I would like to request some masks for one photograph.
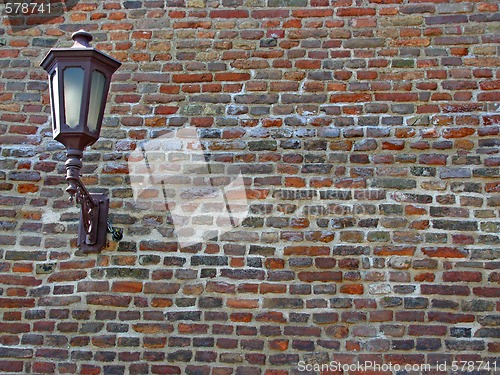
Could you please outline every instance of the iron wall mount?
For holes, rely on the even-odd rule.
[[[81,209],[78,236],[78,245],[83,252],[97,252],[106,246],[106,237],[108,229],[108,222],[109,200],[106,193],[89,193],[87,189],[81,180],[80,175],[80,171],[82,167],[82,160],[83,152],[75,149],[67,149],[67,160],[65,164],[67,173],[66,178],[68,185],[66,190],[70,195],[70,202],[76,199],[76,203],[80,205]]]

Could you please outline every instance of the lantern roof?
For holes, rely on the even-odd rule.
[[[72,38],[75,42],[71,48],[54,48],[49,51],[40,64],[44,70],[49,71],[54,63],[58,61],[81,61],[81,59],[89,58],[101,63],[109,67],[114,71],[119,68],[122,64],[121,62],[106,54],[90,46],[90,42],[92,39],[92,35],[84,30],[80,30],[72,34]]]
[[[83,29],[72,34],[74,45],[70,48],[61,48],[51,49],[40,64],[49,75],[53,124],[53,137],[70,149],[83,150],[86,146],[95,142],[99,137],[108,92],[113,73],[121,66],[121,62],[90,46],[92,36]]]

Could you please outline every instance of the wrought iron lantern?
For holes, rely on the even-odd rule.
[[[65,164],[67,172],[66,177],[68,184],[66,191],[81,205],[81,212],[79,228],[78,245],[83,251],[97,251],[106,246],[106,234],[108,230],[108,219],[109,199],[105,193],[89,193],[87,189],[80,178],[83,152],[86,147],[97,141],[99,137],[111,79],[114,72],[121,66],[120,62],[90,46],[92,35],[81,29],[73,34],[74,45],[70,48],[61,48],[51,49],[41,63],[42,67],[49,75],[53,138],[66,146],[67,160]]]

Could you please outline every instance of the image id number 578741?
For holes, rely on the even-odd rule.
[[[9,15],[23,15],[38,14],[51,13],[51,6],[50,2],[46,4],[42,3],[32,2],[31,3],[27,2],[5,2],[5,13]]]
[[[452,361],[451,366],[451,370],[455,372],[456,371],[468,372],[481,371],[485,370],[487,371],[492,370],[497,371],[497,365],[496,361],[491,363],[488,361]]]

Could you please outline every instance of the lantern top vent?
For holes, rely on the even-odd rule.
[[[74,45],[70,48],[91,48],[90,42],[91,42],[93,38],[91,34],[82,29],[72,34],[72,38],[74,42]]]

